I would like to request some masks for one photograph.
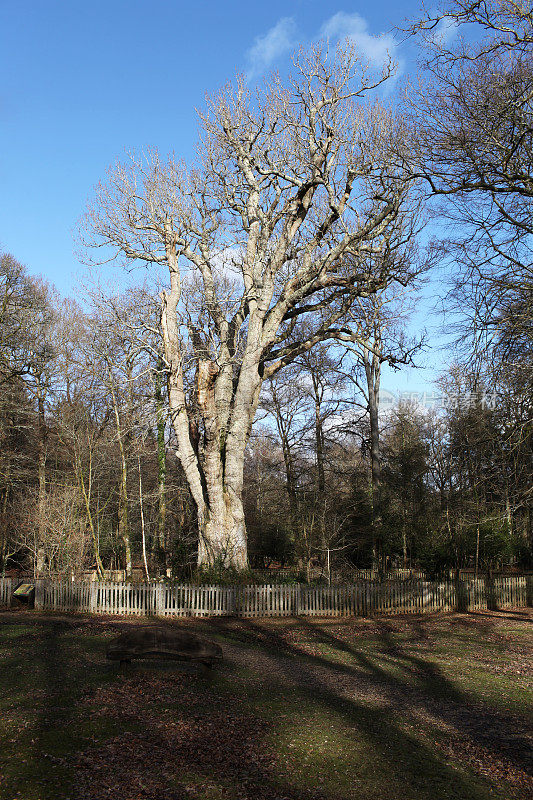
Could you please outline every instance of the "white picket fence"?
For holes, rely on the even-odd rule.
[[[301,584],[218,586],[175,585],[158,582],[142,584],[103,582],[78,582],[42,579],[36,582],[35,607],[43,610],[88,612],[98,614],[170,617],[235,616],[241,617],[286,616],[342,616],[403,613],[426,613],[439,611],[496,609],[510,607],[522,607],[533,603],[533,576],[496,577],[488,583],[485,579],[433,582],[419,580],[409,581],[360,581],[340,586],[312,586]],[[12,592],[15,585],[11,579],[0,580],[0,606],[12,605]]]
[[[78,582],[42,579],[36,582],[35,607],[42,610],[87,612],[103,614],[171,617],[200,616],[277,617],[297,615],[310,616],[342,616],[403,613],[423,613],[440,611],[496,609],[510,607],[522,607],[533,604],[533,575],[518,577],[498,577],[489,582],[484,579],[432,582],[419,580],[373,581],[362,580],[340,586],[313,586],[301,584],[218,586],[175,585],[158,582],[142,584],[85,581]],[[0,580],[0,607],[12,606],[12,592],[16,585],[11,578]]]

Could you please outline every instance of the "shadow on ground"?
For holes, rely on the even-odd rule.
[[[184,625],[222,643],[226,660],[219,672],[168,663],[135,663],[123,670],[106,664],[103,655],[109,636],[138,621],[57,617],[25,613],[0,616],[1,665],[10,677],[2,707],[4,756],[0,756],[0,800],[100,800],[111,797],[123,800],[202,798],[209,800],[282,800],[358,798],[388,800],[524,798],[530,797],[531,753],[522,716],[502,711],[464,688],[460,680],[464,654],[446,651],[460,631],[471,637],[467,655],[475,658],[475,641],[497,637],[494,625],[527,624],[528,614],[486,614],[433,618],[394,618],[369,621],[243,620],[219,619],[158,624]],[[450,679],[449,662],[453,656],[458,680]]]

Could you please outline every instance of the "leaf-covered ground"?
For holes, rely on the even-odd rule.
[[[531,609],[506,612],[347,620],[197,620],[156,623],[188,627],[221,643],[225,662],[215,670],[169,662],[135,662],[123,668],[105,662],[107,640],[126,627],[147,621],[16,612],[0,612],[0,800],[177,800],[195,798],[206,800],[347,799],[384,800],[472,800],[524,798],[533,797],[531,720],[533,710]]]

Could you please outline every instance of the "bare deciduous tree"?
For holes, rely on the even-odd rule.
[[[450,235],[443,248],[443,256],[461,267],[456,273],[456,304],[466,322],[463,332],[475,356],[499,339],[502,329],[525,329],[532,312],[533,272],[531,266],[533,227],[533,179],[531,169],[533,158],[533,13],[531,1],[499,0],[477,1],[447,0],[438,14],[429,14],[412,26],[411,31],[421,33],[425,43],[424,67],[428,81],[411,97],[415,133],[411,155],[414,170],[424,177],[434,195],[440,197],[439,212],[450,221]]]
[[[369,270],[367,254],[385,249],[392,254],[401,243],[392,222],[412,205],[410,174],[398,164],[397,155],[405,138],[404,122],[380,102],[371,100],[373,90],[390,76],[389,68],[376,77],[349,44],[330,53],[317,46],[296,58],[294,72],[285,84],[276,76],[253,97],[242,82],[221,92],[211,103],[201,122],[202,137],[196,164],[189,169],[172,158],[162,160],[154,150],[110,170],[107,182],[100,185],[86,218],[82,238],[85,244],[101,246],[129,260],[165,265],[170,273],[170,289],[162,294],[162,322],[171,419],[176,433],[179,457],[197,508],[199,535],[199,564],[219,562],[242,569],[248,561],[242,496],[244,456],[263,381],[319,342],[336,336],[355,297],[369,295],[388,284],[408,282],[410,272],[391,258],[380,261],[381,267]],[[297,323],[313,311],[315,323],[302,340],[293,335]]]
[[[344,362],[347,375],[361,395],[353,401],[368,414],[370,465],[370,494],[372,521],[373,567],[380,570],[383,566],[383,547],[381,493],[381,444],[379,411],[382,370],[384,363],[397,370],[400,365],[412,364],[416,352],[423,347],[424,337],[409,339],[405,332],[406,321],[412,308],[412,300],[407,292],[388,293],[384,291],[367,298],[359,298],[350,312],[350,336],[342,336],[346,357]]]

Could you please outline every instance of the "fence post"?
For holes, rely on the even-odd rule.
[[[38,578],[35,582],[35,587],[34,608],[37,610],[42,610],[44,606],[44,579]]]
[[[466,612],[468,609],[468,591],[466,586],[465,581],[458,577],[455,582],[456,596],[456,611],[461,612]]]
[[[12,579],[8,578],[0,578],[0,605],[3,605],[9,608],[12,604],[12,594],[13,590],[12,583]]]
[[[91,581],[89,588],[89,609],[90,613],[97,613],[98,608],[97,607],[97,602],[98,582]]]
[[[525,575],[526,591],[526,606],[530,607],[533,606],[533,574]]]
[[[294,587],[294,599],[293,612],[295,616],[299,616],[300,614],[301,598],[300,600],[301,594],[301,588],[300,583],[296,583]]]
[[[485,580],[486,603],[488,610],[498,610],[498,600],[494,577],[492,575],[488,570]]]
[[[156,595],[155,610],[156,616],[161,617],[165,615],[165,601],[166,585],[162,583],[158,583],[155,588],[156,588]]]

